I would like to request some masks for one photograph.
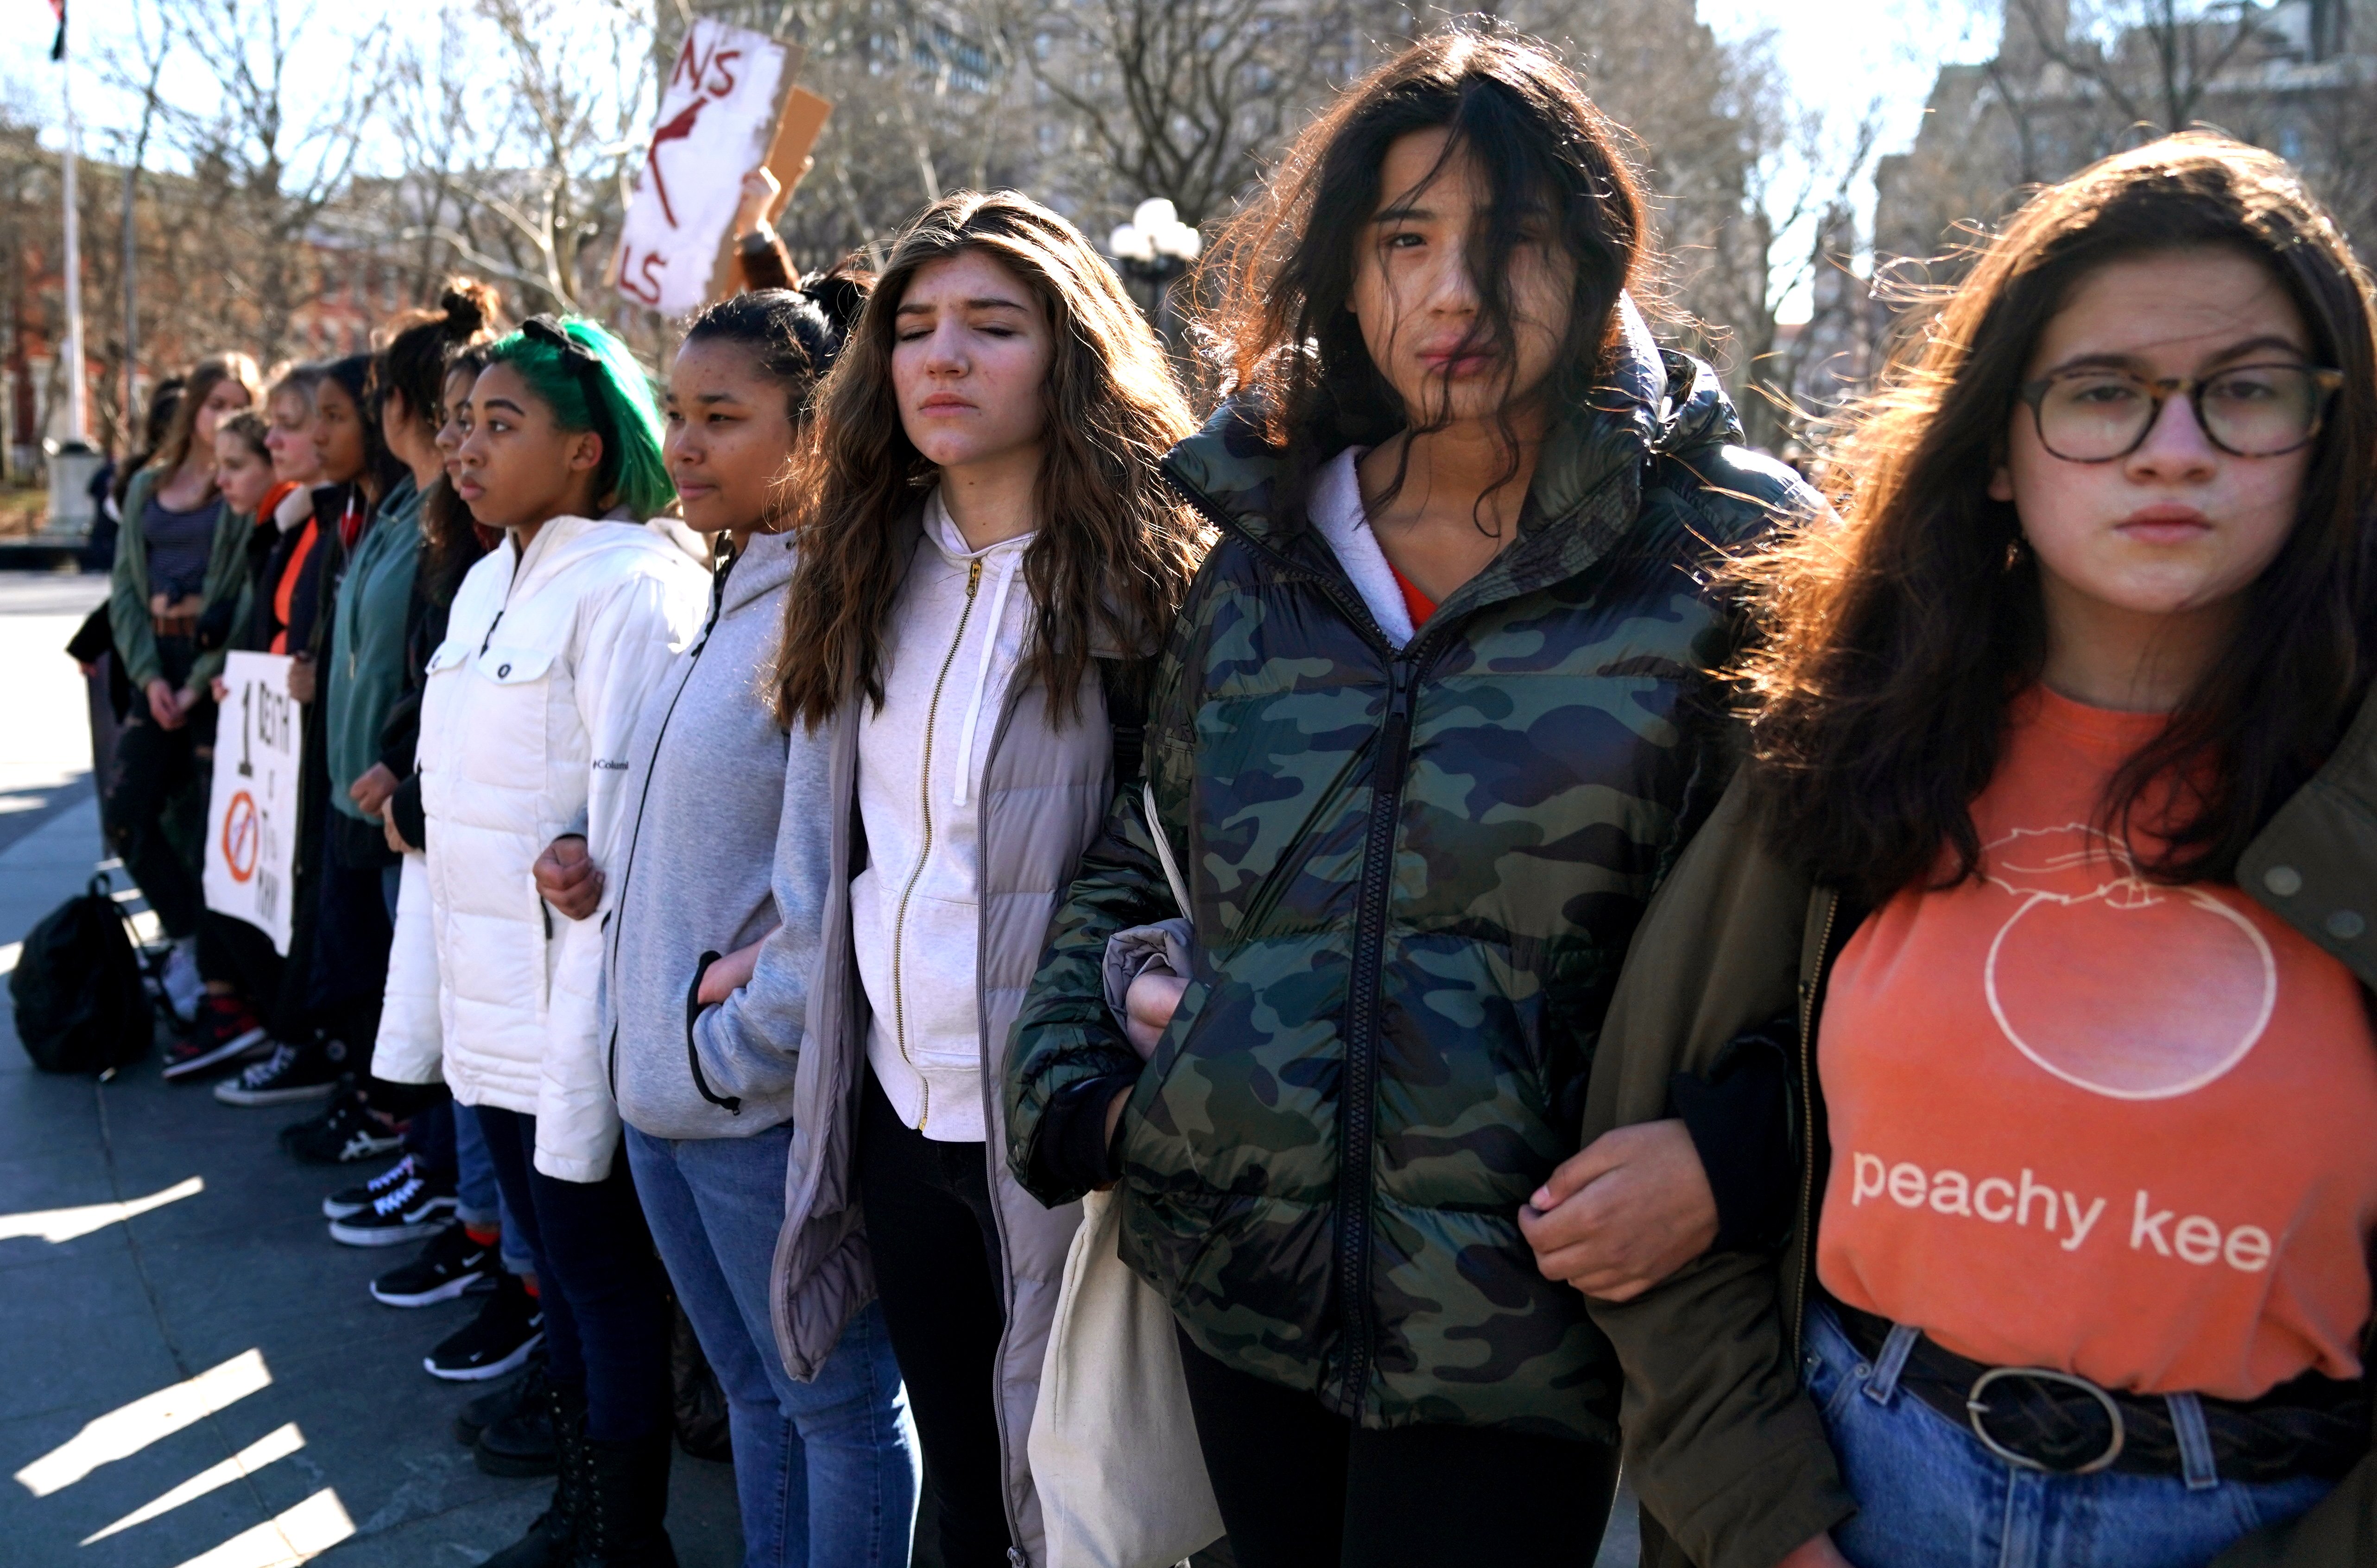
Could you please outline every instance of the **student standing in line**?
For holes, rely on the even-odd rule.
[[[1527,1236],[1545,1181],[1570,1154],[1608,990],[1648,897],[1710,805],[1725,766],[1722,674],[1735,645],[1712,575],[1726,552],[1816,501],[1786,471],[1741,449],[1733,410],[1709,367],[1653,342],[1627,292],[1651,263],[1644,211],[1610,126],[1554,55],[1493,28],[1457,27],[1425,40],[1347,90],[1224,244],[1221,324],[1239,392],[1164,469],[1221,529],[1157,675],[1147,740],[1154,803],[1192,904],[1193,971],[1146,1013],[1162,1028],[1144,1064],[1106,1005],[1102,964],[1110,935],[1175,913],[1150,826],[1127,798],[1072,891],[1019,1023],[1007,1087],[1011,1168],[1049,1202],[1120,1181],[1122,1258],[1172,1304],[1197,1431],[1233,1551],[1245,1568],[1589,1562],[1616,1485],[1619,1370],[1574,1291],[1540,1273]],[[1720,1240],[1726,1212],[1694,1153],[1704,1127],[1670,1120],[1596,1147],[1588,1270],[1604,1289],[1638,1290]]]
[[[709,626],[648,697],[630,750],[616,837],[593,856],[617,893],[606,940],[604,1040],[638,1192],[683,1307],[728,1400],[745,1555],[748,1567],[905,1568],[914,1524],[918,1474],[898,1368],[878,1304],[852,1315],[814,1379],[794,1380],[776,1349],[769,1265],[783,1217],[796,1071],[827,882],[827,738],[777,721],[772,696],[785,593],[795,562],[787,523],[795,449],[813,392],[865,299],[851,279],[735,295],[695,317],[672,368],[666,402],[667,454],[687,526],[723,541]]]
[[[264,1012],[280,988],[279,959],[262,932],[246,922],[201,908],[197,928],[197,960],[207,993],[191,1028],[168,1047],[161,1076],[170,1082],[224,1068],[245,1058],[268,1053],[273,1047]],[[218,489],[235,538],[225,546],[235,555],[226,567],[233,581],[199,618],[196,640],[202,654],[212,654],[216,667],[248,614],[252,592],[245,543],[255,528],[258,508],[275,482],[266,442],[269,428],[261,413],[253,407],[239,410],[219,422],[214,441]],[[221,675],[209,675],[209,687],[220,688]]]
[[[392,991],[418,993],[417,964],[434,964],[442,1040],[383,1034],[374,1062],[378,1076],[410,1083],[443,1081],[481,1122],[508,1214],[535,1257],[549,1357],[548,1402],[561,1467],[552,1507],[493,1562],[635,1568],[674,1561],[663,1523],[672,1439],[665,1287],[624,1160],[596,1023],[602,907],[581,922],[556,913],[537,894],[532,866],[559,835],[610,836],[633,725],[646,696],[700,624],[707,596],[700,540],[661,511],[673,500],[649,388],[625,345],[592,322],[538,317],[496,343],[472,393],[456,490],[480,522],[505,529],[506,541],[470,569],[424,683],[419,739],[428,874],[400,893],[400,926],[427,928],[397,942]]]
[[[1024,1451],[1076,1204],[1045,1210],[1008,1174],[998,1091],[1009,1025],[1079,855],[1095,835],[1115,789],[1117,735],[1190,577],[1200,541],[1192,516],[1164,488],[1155,461],[1191,425],[1159,344],[1109,268],[1070,223],[1026,197],[1005,192],[944,197],[903,233],[819,397],[815,465],[805,468],[778,682],[784,720],[829,741],[826,784],[787,832],[828,832],[827,890],[795,1095],[790,1198],[771,1288],[780,1353],[795,1376],[816,1376],[873,1287],[878,1292],[939,1504],[938,1542],[949,1568],[1039,1561],[1043,1531]]]
[[[221,505],[214,478],[217,424],[255,401],[257,378],[253,362],[241,353],[201,360],[187,375],[188,383],[161,448],[126,487],[111,585],[109,616],[113,649],[134,698],[114,748],[113,772],[102,790],[102,816],[109,839],[173,945],[165,981],[177,1010],[196,1016],[203,991],[195,949],[203,901],[199,868],[169,841],[165,820],[178,796],[197,783],[196,752],[211,742],[210,677],[221,668],[221,652],[200,652],[195,640],[199,618],[210,604],[237,596],[243,521]]]
[[[1750,666],[1752,759],[1650,912],[1619,986],[1596,1069],[1587,1131],[1642,1116],[1657,1083],[1732,1049],[1788,1053],[1808,1115],[1781,1251],[1716,1260],[1625,1306],[1595,1305],[1628,1369],[1628,1473],[1645,1502],[1646,1562],[1718,1568],[2175,1568],[2368,1564],[2377,1545],[2367,1369],[2377,1215],[2377,1067],[2370,867],[2377,854],[2377,297],[2341,231],[2276,156],[2204,134],[2120,153],[2031,199],[1892,372],[1841,454],[1854,485],[1847,519],[1747,564],[1771,637]]]
[[[392,928],[401,856],[388,843],[381,813],[399,779],[380,759],[382,730],[408,684],[406,640],[424,538],[420,518],[428,489],[442,478],[443,460],[435,437],[442,419],[438,403],[447,361],[458,347],[486,337],[484,285],[460,278],[450,281],[437,307],[400,317],[378,360],[372,409],[384,448],[402,472],[377,501],[340,576],[325,652],[326,856],[344,880],[349,900],[363,902],[363,872],[376,872],[381,909]],[[421,1239],[450,1220],[457,1196],[451,1101],[441,1090],[413,1107],[405,1130],[401,1176],[349,1210],[336,1197],[325,1205],[332,1239],[352,1246],[401,1245]],[[409,1094],[392,1087],[376,1098],[405,1105]],[[372,926],[358,910],[352,923]]]
[[[350,559],[384,498],[398,487],[403,469],[386,450],[373,410],[376,401],[375,355],[352,355],[323,367],[312,393],[313,418],[307,432],[318,465],[311,487],[293,499],[308,512],[273,590],[274,652],[291,654],[290,694],[304,708],[299,842],[294,866],[292,939],[279,1015],[300,1022],[272,1055],[214,1087],[217,1101],[238,1107],[270,1107],[330,1098],[357,1066],[376,1029],[390,930],[376,863],[351,864],[349,855],[365,847],[363,834],[340,834],[330,805],[327,729],[335,718],[321,673],[335,619],[336,598]],[[371,1116],[352,1094],[314,1121],[283,1130],[282,1144],[312,1163],[344,1163],[391,1151],[400,1140],[392,1126]]]

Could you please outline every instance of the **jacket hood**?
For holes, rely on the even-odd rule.
[[[727,576],[720,600],[720,616],[735,614],[790,581],[798,558],[790,534],[755,534],[742,554],[736,557]]]
[[[1630,297],[1620,296],[1617,341],[1608,372],[1580,403],[1565,413],[1540,456],[1516,542],[1445,603],[1459,610],[1539,588],[1587,569],[1632,526],[1638,515],[1646,458],[1679,456],[1739,442],[1742,431],[1729,398],[1708,365],[1657,345]],[[1249,393],[1226,401],[1200,431],[1172,449],[1163,462],[1166,476],[1212,520],[1325,576],[1343,576],[1334,556],[1301,521],[1301,509],[1284,509],[1277,487],[1290,480],[1287,455],[1265,435],[1265,408]]]
[[[1660,348],[1630,295],[1620,295],[1617,343],[1607,375],[1561,421],[1541,456],[1530,493],[1539,530],[1568,521],[1613,473],[1650,453],[1675,453],[1698,446],[1739,442],[1741,428],[1729,397],[1710,366],[1690,356]],[[1176,446],[1163,461],[1167,475],[1214,518],[1256,537],[1284,543],[1288,533],[1273,487],[1286,477],[1287,457],[1266,435],[1267,408],[1251,393],[1228,399],[1199,432]]]

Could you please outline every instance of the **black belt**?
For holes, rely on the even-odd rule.
[[[2057,1473],[2082,1474],[2106,1469],[2130,1474],[2182,1475],[2186,1468],[2172,1404],[2167,1397],[2110,1391],[2072,1374],[2039,1368],[1997,1368],[1956,1355],[1926,1336],[1917,1338],[1899,1375],[1898,1383],[2014,1465]],[[2223,1479],[2255,1483],[2311,1476],[2340,1479],[2369,1451],[2371,1433],[2367,1381],[2344,1382],[2308,1372],[2249,1402],[2197,1396],[2213,1460]],[[1832,1300],[1848,1341],[1869,1361],[1881,1356],[1893,1326],[1887,1320]]]

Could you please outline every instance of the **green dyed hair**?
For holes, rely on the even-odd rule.
[[[489,365],[509,365],[553,412],[560,428],[573,432],[591,431],[603,437],[603,451],[598,475],[598,502],[622,506],[639,521],[663,511],[676,497],[663,457],[661,421],[647,377],[620,339],[589,319],[565,317],[556,325],[591,356],[597,373],[580,373],[560,349],[520,330],[496,341],[488,352]]]

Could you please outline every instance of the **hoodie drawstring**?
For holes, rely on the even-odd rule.
[[[1002,629],[1005,601],[1020,568],[1023,551],[1019,549],[1008,551],[997,563],[997,579],[991,599],[983,648],[968,709],[962,729],[954,775],[953,804],[961,808],[967,804],[974,738]]]

